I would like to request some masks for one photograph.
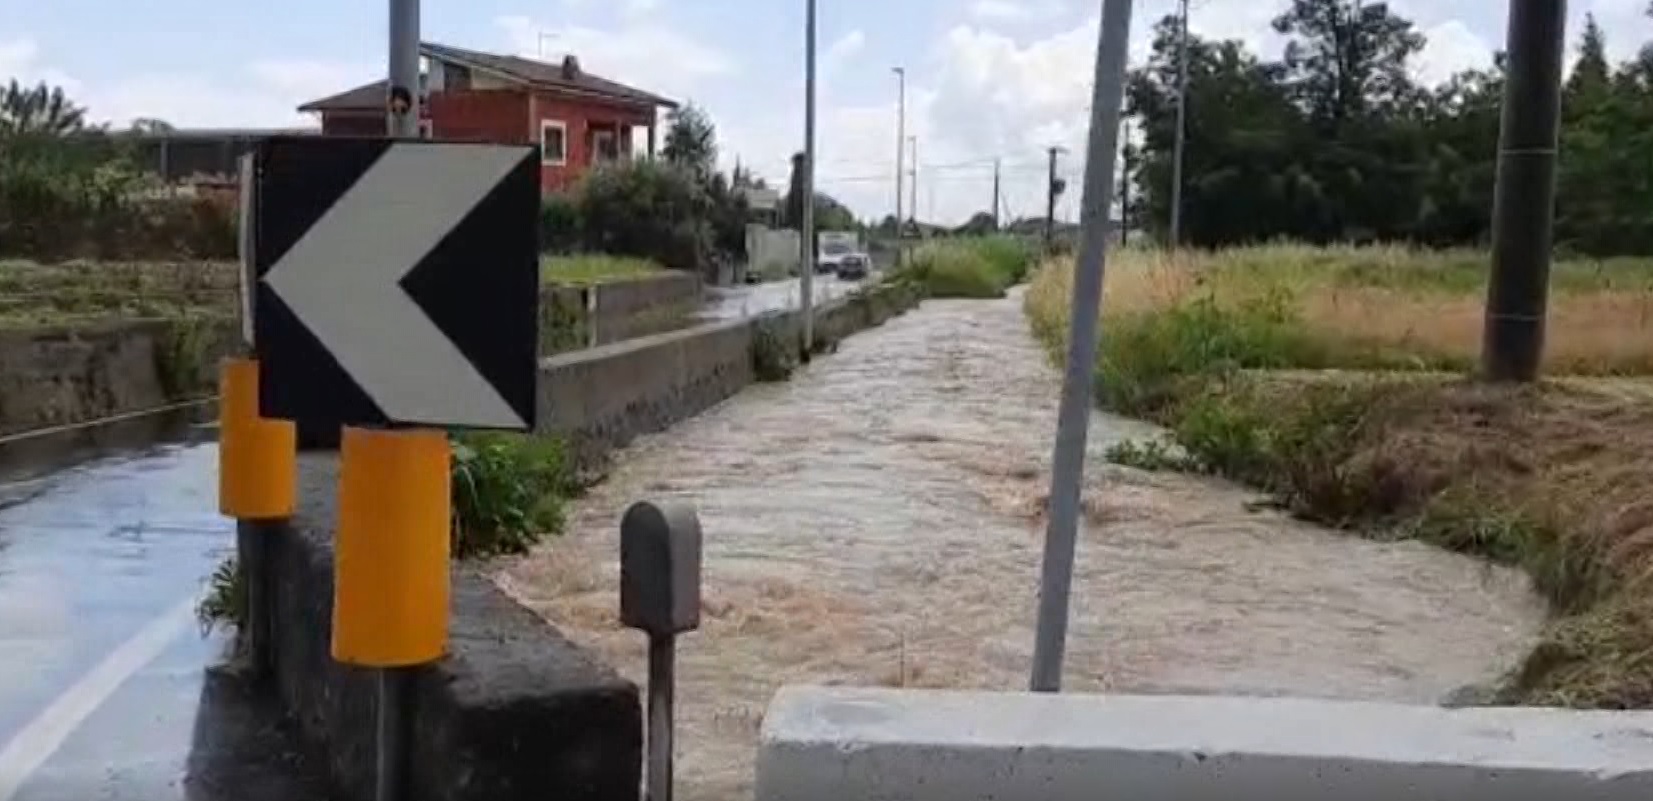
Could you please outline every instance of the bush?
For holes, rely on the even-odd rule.
[[[695,176],[684,169],[659,161],[638,161],[600,166],[589,173],[578,190],[583,244],[590,251],[648,259],[670,268],[704,274],[712,262],[713,244],[710,197]]]
[[[208,633],[219,628],[232,629],[238,632],[244,630],[248,619],[248,598],[245,574],[236,558],[231,557],[221,562],[209,579],[207,591],[196,605],[196,617],[204,632]]]
[[[544,252],[559,254],[574,252],[580,248],[583,235],[579,198],[568,192],[553,192],[542,197],[539,222],[541,248]]]
[[[924,284],[932,297],[974,298],[1002,298],[1007,288],[1025,279],[1032,259],[1032,252],[1009,236],[950,240],[926,244],[914,252],[908,269],[915,278]]]
[[[476,558],[523,553],[546,536],[561,532],[565,501],[573,488],[561,440],[547,437],[497,433],[467,433],[455,437],[452,466],[452,553],[455,559]]]

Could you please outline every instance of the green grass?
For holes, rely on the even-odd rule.
[[[466,433],[454,437],[452,471],[452,553],[456,560],[523,553],[541,540],[562,530],[565,502],[575,489],[562,440],[554,437],[497,433]]]
[[[1110,264],[1096,374],[1100,404],[1165,425],[1168,438],[1110,448],[1109,460],[1152,470],[1177,470],[1220,475],[1262,490],[1279,506],[1297,516],[1374,538],[1411,538],[1524,569],[1557,614],[1539,646],[1490,696],[1498,702],[1618,708],[1653,706],[1653,548],[1646,547],[1647,506],[1640,491],[1653,477],[1653,406],[1583,381],[1513,388],[1455,379],[1476,363],[1487,257],[1473,252],[1274,246],[1174,256],[1125,250]],[[1547,370],[1591,375],[1647,375],[1653,371],[1652,268],[1647,260],[1623,259],[1598,262],[1567,260],[1556,264]],[[1025,303],[1031,327],[1055,357],[1063,352],[1071,266],[1052,262],[1036,278]]]
[[[665,268],[649,260],[637,258],[602,255],[581,255],[577,256],[547,256],[542,259],[542,281],[553,284],[584,286],[612,281],[629,280],[647,277],[661,273]]]
[[[1032,263],[1033,253],[1026,245],[1007,237],[984,237],[980,238],[945,240],[928,243],[914,251],[908,270],[925,285],[930,297],[975,298],[1002,298],[1009,287],[1024,280]]]

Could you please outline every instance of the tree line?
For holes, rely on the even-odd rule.
[[[1238,41],[1189,37],[1182,232],[1185,245],[1216,246],[1283,238],[1320,242],[1403,241],[1433,246],[1478,245],[1489,241],[1505,64],[1503,52],[1487,68],[1464,71],[1435,86],[1414,78],[1415,60],[1427,42],[1415,25],[1383,4],[1348,0],[1295,0],[1272,24],[1287,42],[1277,57],[1267,60]],[[1577,41],[1579,57],[1565,83],[1557,181],[1556,242],[1561,249],[1592,255],[1653,254],[1653,43],[1622,64],[1609,62],[1604,31],[1589,17]],[[1142,136],[1122,153],[1131,194],[1129,220],[1163,236],[1169,226],[1179,67],[1179,20],[1172,15],[1157,23],[1149,61],[1129,77],[1126,112],[1139,122]]]

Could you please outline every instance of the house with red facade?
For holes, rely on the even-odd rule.
[[[646,154],[655,155],[658,110],[676,108],[678,104],[663,97],[585,72],[572,54],[555,64],[518,57],[492,54],[424,42],[419,49],[426,65],[422,75],[421,130],[426,137],[542,146],[542,188],[550,190],[565,188],[592,166],[604,161],[628,159],[639,152],[638,131],[644,130]],[[384,135],[388,81],[381,80],[299,106],[300,111],[320,114],[323,135]]]

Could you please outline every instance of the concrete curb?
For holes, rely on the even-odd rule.
[[[841,801],[845,799],[898,798],[908,801],[995,799],[1022,801],[1231,801],[1239,799],[1354,801],[1611,801],[1653,798],[1653,712],[1589,712],[1528,708],[1444,708],[1298,699],[1210,697],[1057,695],[792,687],[780,690],[766,714],[757,765],[757,801]]]
[[[424,671],[417,681],[411,785],[417,801],[512,801],[553,797],[570,801],[636,801],[639,787],[642,735],[638,690],[465,565],[455,565],[449,657]],[[300,456],[300,507],[289,529],[279,532],[271,549],[274,677],[282,702],[304,738],[326,755],[329,773],[346,799],[371,799],[374,781],[376,696],[372,673],[335,664],[330,657],[333,570],[332,546],[337,478],[336,457],[330,453]]]

